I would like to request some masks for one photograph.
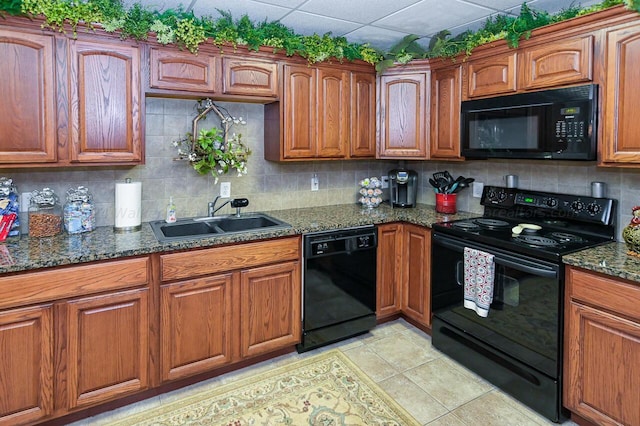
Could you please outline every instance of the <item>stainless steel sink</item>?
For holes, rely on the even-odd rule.
[[[253,213],[239,216],[227,216],[181,219],[174,223],[170,224],[160,220],[150,222],[154,234],[160,242],[166,242],[205,238],[216,235],[223,235],[246,232],[254,232],[262,230],[270,230],[286,228],[290,227],[290,225],[278,219],[272,217],[263,213]]]

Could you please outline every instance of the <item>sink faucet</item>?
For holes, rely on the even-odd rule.
[[[220,196],[216,196],[216,197],[213,202],[209,202],[208,205],[208,216],[213,217],[214,217],[216,212],[221,209],[226,205],[230,203],[233,200],[228,200],[216,208],[216,204]]]

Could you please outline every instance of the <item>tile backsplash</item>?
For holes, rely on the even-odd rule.
[[[169,198],[173,195],[178,217],[207,215],[207,203],[220,193],[220,182],[231,182],[231,198],[246,197],[251,201],[247,210],[265,211],[289,208],[356,202],[358,181],[364,177],[385,175],[387,171],[397,167],[397,161],[379,160],[329,161],[276,163],[263,160],[263,106],[258,104],[216,102],[229,111],[231,115],[244,118],[248,124],[232,129],[241,134],[253,152],[248,161],[248,174],[244,176],[223,175],[216,185],[212,176],[199,176],[186,161],[176,160],[177,150],[172,143],[191,130],[196,111],[194,100],[146,98],[146,164],[133,167],[53,169],[0,169],[0,176],[12,177],[21,193],[48,186],[55,190],[63,201],[67,189],[81,185],[87,186],[95,197],[97,226],[114,225],[114,184],[127,178],[142,182],[142,221],[163,219]],[[504,176],[508,174],[518,175],[520,188],[586,195],[590,194],[590,181],[602,181],[607,183],[606,195],[619,200],[617,219],[619,240],[621,230],[630,220],[632,207],[640,203],[640,169],[600,168],[591,163],[523,160],[488,160],[459,162],[411,161],[406,165],[420,174],[418,202],[435,205],[435,196],[427,180],[435,171],[449,170],[454,177],[461,175],[472,177],[486,185],[504,185]],[[470,189],[466,189],[458,194],[458,209],[481,213],[483,208]],[[215,114],[211,114],[199,123],[199,128],[218,126],[219,122]],[[311,191],[311,178],[315,173],[319,178],[319,191]],[[230,213],[230,208],[226,207],[219,213]]]

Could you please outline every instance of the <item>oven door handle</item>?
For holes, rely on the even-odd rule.
[[[502,254],[489,253],[494,255],[494,264],[506,266],[516,270],[522,271],[531,274],[547,278],[558,278],[558,269],[554,267],[538,264],[514,257],[513,260],[508,258]],[[433,241],[435,245],[440,245],[463,254],[465,246],[434,235]],[[460,267],[456,264],[456,278],[459,285],[462,285],[460,280],[458,279]]]

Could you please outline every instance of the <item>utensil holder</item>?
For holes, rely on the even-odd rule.
[[[457,194],[455,193],[450,194],[442,193],[436,193],[436,212],[441,213],[449,214],[453,214],[457,212],[456,201],[457,203]]]

